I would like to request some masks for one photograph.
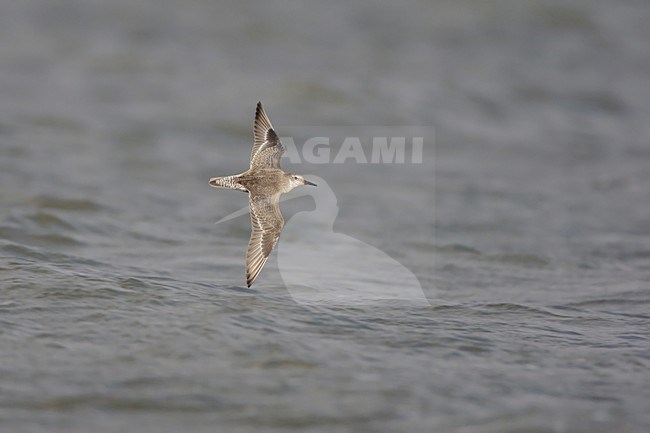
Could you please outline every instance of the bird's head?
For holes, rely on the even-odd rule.
[[[317,186],[316,184],[306,180],[302,175],[296,174],[288,174],[292,188],[294,188],[297,186],[304,185]]]

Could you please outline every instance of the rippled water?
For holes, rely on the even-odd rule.
[[[155,432],[250,431],[641,432],[650,429],[648,413],[650,241],[650,98],[649,7],[643,2],[569,1],[313,2],[109,1],[27,0],[0,4],[0,430],[15,432]],[[254,104],[262,99],[280,135],[302,137],[357,129],[360,135],[373,133],[372,125],[435,128],[427,137],[423,164],[285,164],[293,170],[322,177],[336,196],[338,211],[332,232],[385,253],[416,275],[429,304],[304,305],[286,288],[274,253],[253,289],[245,289],[243,260],[250,226],[247,216],[214,226],[214,222],[247,204],[243,193],[210,189],[206,180],[246,169]],[[394,288],[364,270],[360,256],[341,271],[362,288]],[[282,205],[286,217],[319,215],[316,197],[302,197]],[[300,245],[300,235],[291,235],[282,248]]]

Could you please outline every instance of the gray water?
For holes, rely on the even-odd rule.
[[[7,432],[589,432],[641,432],[650,430],[649,318],[650,290],[650,7],[643,1],[450,1],[360,2],[120,0],[104,1],[25,0],[0,2],[0,431]],[[280,135],[331,133],[341,128],[418,125],[436,129],[426,137],[423,164],[285,164],[294,171],[321,176],[336,195],[339,212],[333,229],[389,254],[417,276],[430,305],[302,305],[284,286],[274,253],[253,288],[245,288],[244,255],[251,224],[246,216],[214,226],[216,220],[246,205],[245,194],[209,188],[208,178],[246,170],[254,105],[261,98]],[[286,220],[300,210],[316,214],[313,200],[303,196],[283,206]],[[382,285],[348,261],[354,284]]]

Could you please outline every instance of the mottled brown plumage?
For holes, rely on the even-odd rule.
[[[300,185],[316,185],[304,179],[301,175],[286,173],[280,168],[280,162],[284,149],[260,102],[258,101],[254,124],[254,142],[250,159],[250,169],[238,175],[212,178],[209,182],[211,186],[245,191],[249,193],[249,201],[252,230],[246,257],[246,267],[247,287],[251,286],[261,271],[278,239],[284,224],[284,220],[279,208],[279,198],[281,194],[288,192]]]

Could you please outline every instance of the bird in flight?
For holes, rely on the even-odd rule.
[[[240,190],[248,193],[252,230],[248,246],[246,258],[246,278],[248,288],[255,281],[277,242],[284,224],[284,220],[279,208],[279,199],[281,195],[300,185],[317,185],[304,179],[302,175],[284,172],[280,166],[280,160],[285,150],[280,141],[261,103],[257,102],[254,124],[254,142],[250,159],[250,168],[246,172],[236,175],[211,178],[209,184],[214,187]]]

